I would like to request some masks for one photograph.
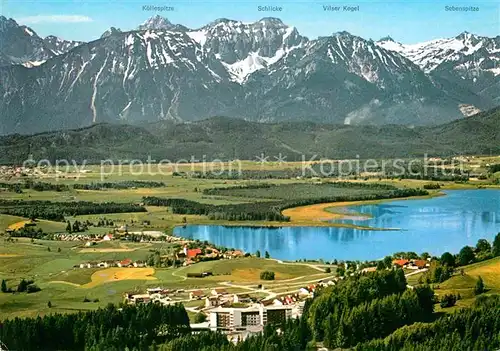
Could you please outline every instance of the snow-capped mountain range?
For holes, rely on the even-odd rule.
[[[40,65],[50,58],[64,53],[77,46],[82,44],[82,42],[65,40],[51,35],[44,38],[39,37],[33,29],[23,25],[18,25],[15,20],[0,16],[0,67],[8,65],[21,64],[27,67],[32,67]]]
[[[408,58],[428,73],[440,68],[440,65],[450,62],[457,62],[457,67],[468,69],[476,67],[489,70],[496,75],[500,74],[500,63],[497,69],[496,65],[500,59],[500,36],[493,38],[488,38],[477,36],[468,32],[464,32],[456,37],[452,38],[434,40],[417,44],[407,45],[395,42],[392,38],[388,37],[384,38],[377,42],[378,45],[385,49],[399,53]],[[470,58],[471,66],[465,65],[460,61],[464,58]]]
[[[454,38],[437,40],[415,45],[404,45],[386,37],[376,42],[343,32],[311,40],[299,34],[298,30],[276,18],[264,18],[251,24],[222,18],[197,29],[190,29],[159,16],[152,17],[132,31],[122,31],[112,27],[97,40],[87,43],[67,41],[51,36],[42,39],[32,29],[0,16],[0,41],[5,42],[0,48],[0,82],[0,134],[79,127],[98,122],[122,122],[133,123],[166,119],[183,121],[196,120],[217,115],[225,115],[259,121],[302,120],[356,124],[366,123],[373,124],[393,123],[419,125],[440,123],[500,104],[500,71],[496,66],[500,61],[500,37],[489,38],[463,33]]]

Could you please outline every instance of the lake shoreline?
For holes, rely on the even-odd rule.
[[[309,259],[352,259],[367,260],[379,258],[391,253],[404,251],[427,252],[457,252],[465,245],[474,246],[479,238],[491,239],[500,229],[499,223],[496,219],[500,216],[500,195],[496,189],[486,189],[482,191],[463,190],[435,191],[427,196],[369,201],[334,203],[336,209],[347,206],[395,201],[395,209],[391,206],[369,206],[358,210],[372,213],[372,217],[364,221],[359,218],[348,223],[326,223],[317,221],[312,225],[307,225],[303,222],[256,224],[258,223],[231,223],[227,225],[190,225],[174,232],[178,236],[211,242],[217,245],[235,247],[248,252],[269,251],[272,257],[284,260]],[[373,229],[368,226],[385,228],[382,230]],[[404,202],[404,200],[419,200],[421,201]],[[320,204],[326,208],[332,204]]]
[[[177,224],[172,227],[172,233],[176,228],[193,225],[239,227],[271,228],[296,227],[331,227],[356,229],[363,230],[386,231],[392,231],[401,230],[398,228],[376,228],[368,226],[350,224],[346,223],[330,222],[328,220],[356,219],[359,216],[342,213],[329,213],[324,210],[322,214],[332,218],[324,218],[324,220],[307,219],[297,220],[292,219],[288,222],[264,221],[210,221],[199,220],[189,223]],[[283,210],[282,213],[286,215],[286,211],[300,208],[304,208],[313,206],[322,207],[326,210],[329,208],[348,207],[369,204],[374,204],[393,201],[427,199],[447,195],[439,190],[430,192],[429,195],[409,197],[393,198],[374,200],[346,201],[338,202],[322,203],[304,206],[295,207]],[[367,215],[364,218],[368,219],[372,217]]]

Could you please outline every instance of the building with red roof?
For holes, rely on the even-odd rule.
[[[426,260],[414,260],[413,263],[414,266],[418,267],[418,269],[422,269],[426,267],[428,263]]]
[[[396,265],[400,267],[404,267],[404,266],[408,265],[409,261],[405,259],[396,259],[398,260],[393,260],[393,265]]]
[[[132,265],[132,260],[130,259],[125,259],[121,261],[118,264],[119,267],[128,267]]]
[[[198,248],[194,249],[188,249],[186,254],[187,258],[193,258],[202,253],[202,250]]]

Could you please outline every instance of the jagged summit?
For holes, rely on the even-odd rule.
[[[168,19],[159,15],[154,15],[156,16],[151,17],[143,23],[137,27],[140,30],[146,30],[150,29],[154,30],[161,29],[170,29],[173,25]]]

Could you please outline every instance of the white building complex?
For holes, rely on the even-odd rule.
[[[262,327],[269,323],[280,323],[292,318],[292,306],[269,306],[256,305],[244,308],[230,308],[218,307],[210,310],[209,323],[209,328],[212,330],[229,331],[242,331],[250,329],[260,329],[257,327]]]

